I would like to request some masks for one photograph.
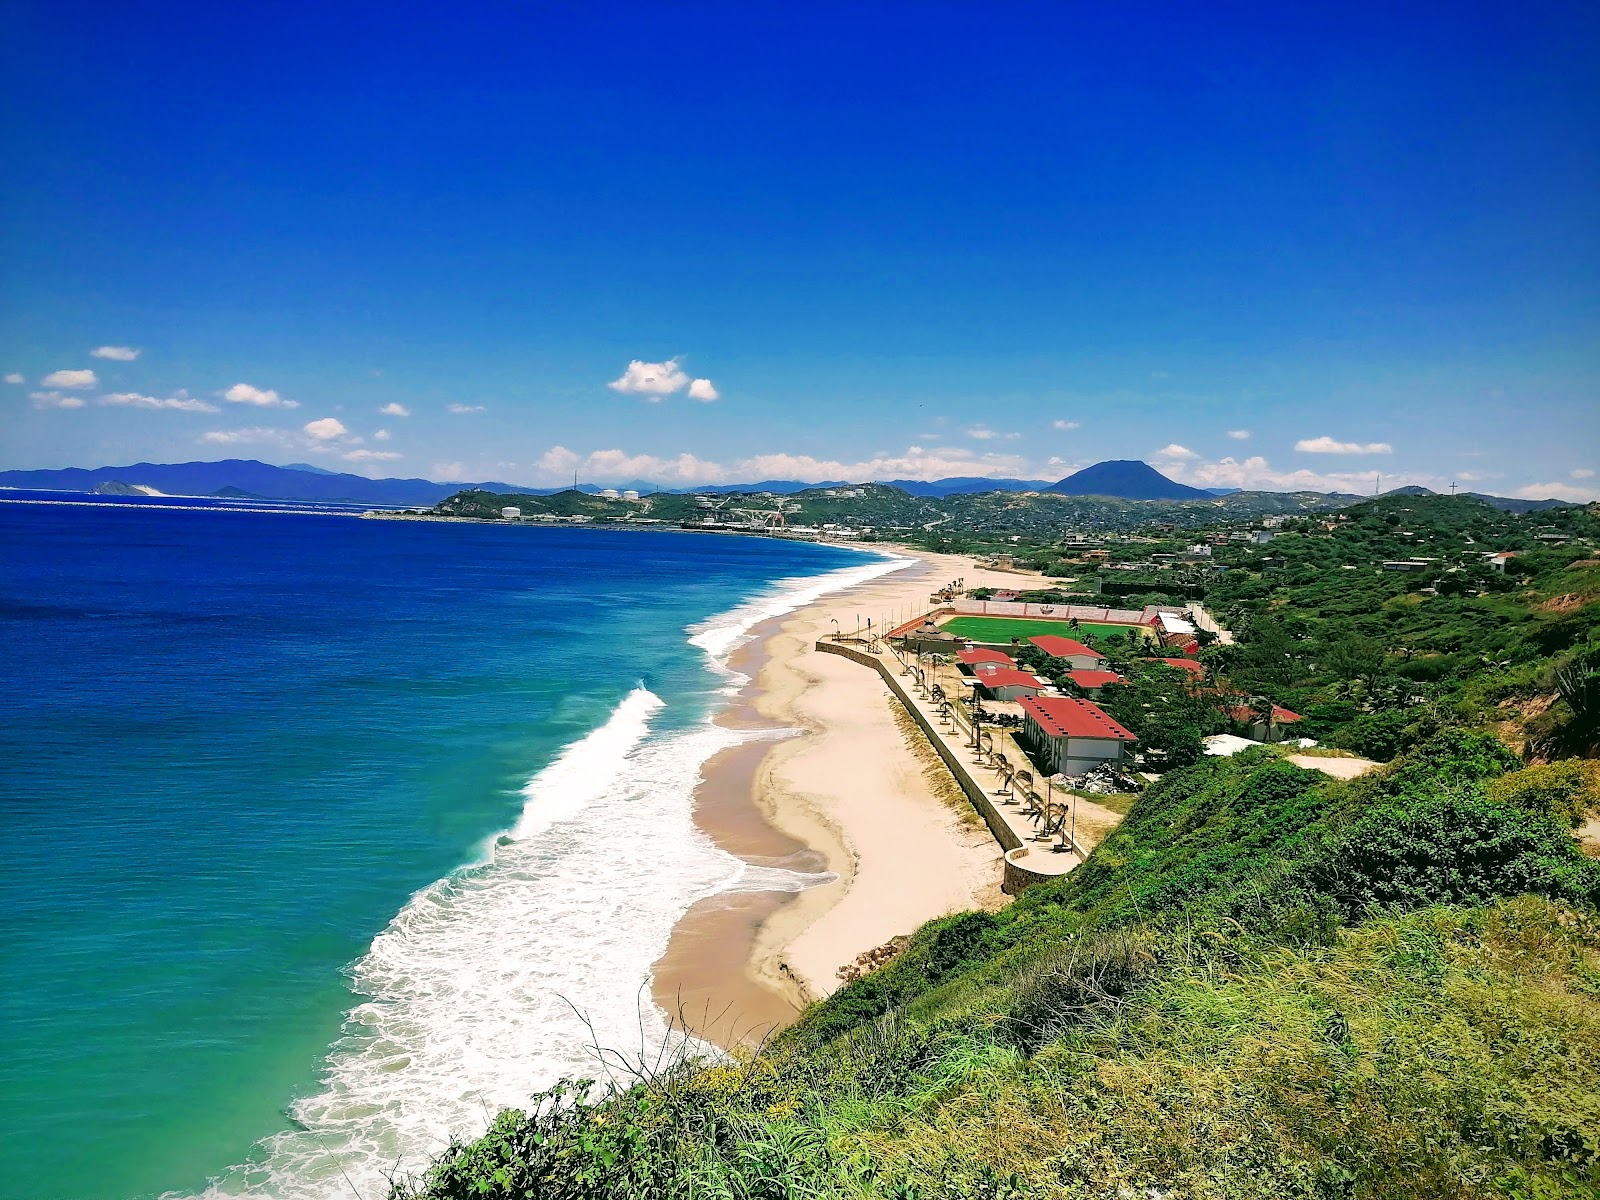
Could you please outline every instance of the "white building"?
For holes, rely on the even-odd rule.
[[[1023,735],[1034,751],[1037,765],[1049,773],[1076,776],[1085,774],[1103,762],[1121,762],[1126,748],[1136,740],[1131,733],[1090,702],[1073,698],[1049,696],[1032,696],[1019,699],[1024,714]]]
[[[511,520],[518,520],[524,515],[519,507],[503,507],[500,511],[500,515],[502,519]]]
[[[607,500],[616,500],[621,498],[620,494],[615,488],[607,488],[601,490],[598,494],[599,498]]]
[[[621,492],[621,498],[626,501],[633,502],[638,502],[640,499],[640,493],[636,490],[628,489]]]

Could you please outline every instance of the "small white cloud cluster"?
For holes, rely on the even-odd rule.
[[[1294,450],[1305,453],[1356,455],[1387,454],[1393,453],[1391,444],[1380,442],[1364,443],[1340,441],[1325,435],[1319,437],[1299,440],[1295,444]]]
[[[109,360],[124,362],[130,362],[136,360],[141,353],[140,349],[122,346],[104,345],[89,352],[92,357]]]
[[[282,398],[276,390],[258,388],[246,383],[236,383],[221,394],[223,399],[231,403],[260,407],[280,407],[292,409],[299,407],[299,402]]]
[[[258,426],[227,430],[212,430],[201,435],[201,442],[216,445],[267,445],[290,451],[336,457],[351,463],[390,461],[403,457],[399,452],[367,448],[362,437],[355,435],[336,417],[324,417],[307,422],[297,431]],[[374,436],[375,440],[388,441],[387,431],[380,430]]]
[[[94,371],[90,369],[64,369],[51,372],[42,379],[41,383],[44,387],[77,390],[89,389],[97,386],[99,381]]]
[[[1058,419],[1052,422],[1052,428],[1058,431],[1071,431],[1080,428],[1080,422],[1066,419]]]
[[[69,395],[55,390],[30,393],[30,398],[35,408],[46,409],[50,408],[65,409],[75,409],[84,407],[85,402],[81,397]]]
[[[379,408],[378,411],[380,414],[399,417],[408,417],[411,411],[403,405],[397,402],[392,402]]]
[[[452,403],[447,406],[447,411],[453,414],[461,415],[485,412],[485,406],[479,405],[470,405],[459,403]]]
[[[705,378],[691,378],[681,367],[676,357],[659,363],[632,360],[619,378],[608,383],[609,388],[620,393],[639,396],[652,403],[658,402],[662,397],[686,390],[689,398],[706,403],[717,401],[721,395],[710,380]]]
[[[189,397],[186,392],[181,391],[170,397],[156,397],[133,392],[105,394],[100,397],[98,402],[104,405],[204,413],[215,413],[220,411],[216,406],[199,399]]]

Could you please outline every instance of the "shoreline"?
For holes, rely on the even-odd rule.
[[[831,593],[755,626],[729,663],[749,680],[714,721],[728,728],[770,730],[773,734],[718,753],[705,763],[694,797],[694,823],[718,846],[754,865],[835,873],[837,880],[796,892],[724,892],[695,903],[680,919],[650,976],[654,1001],[677,1023],[718,1046],[749,1045],[796,1019],[804,1006],[841,986],[837,972],[862,954],[943,914],[1007,903],[999,891],[1003,864],[1000,846],[974,816],[919,732],[907,729],[900,706],[877,675],[843,659],[814,653],[813,642],[831,630],[897,620],[925,610],[928,594],[951,578],[1015,584],[1019,573],[981,569],[966,558],[894,546],[893,553],[916,561],[905,567]]]

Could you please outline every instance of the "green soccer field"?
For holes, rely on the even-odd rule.
[[[1116,625],[1082,622],[1076,630],[1065,621],[1052,619],[973,616],[957,616],[943,623],[941,627],[946,632],[984,644],[1007,645],[1015,638],[1026,640],[1034,636],[1053,635],[1083,640],[1084,635],[1093,634],[1097,643],[1109,638],[1125,638],[1129,629],[1135,629],[1143,636],[1149,636],[1149,631],[1141,626]]]

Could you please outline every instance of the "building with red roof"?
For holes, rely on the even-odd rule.
[[[960,665],[974,668],[980,664],[992,664],[1015,668],[1016,664],[1013,658],[999,650],[983,648],[968,648],[957,653],[957,660]]]
[[[1023,736],[1035,754],[1037,765],[1052,774],[1082,775],[1104,762],[1119,762],[1136,737],[1091,702],[1067,697],[1035,696],[1019,700],[1024,713]]]
[[[1048,686],[1046,682],[1024,671],[999,665],[977,671],[975,678],[994,700],[1011,701],[1036,696]]]
[[[1073,639],[1052,635],[1042,635],[1028,639],[1031,643],[1053,657],[1066,661],[1071,669],[1096,669],[1104,659],[1103,655],[1084,644]]]
[[[1190,673],[1197,679],[1203,678],[1206,673],[1205,667],[1196,660],[1189,658],[1160,658],[1153,660],[1169,667]]]
[[[1304,720],[1303,716],[1276,704],[1272,706],[1270,721],[1264,721],[1250,704],[1229,704],[1222,706],[1222,712],[1232,720],[1240,724],[1249,726],[1249,736],[1258,741],[1271,742],[1283,740],[1285,726]]]
[[[1072,670],[1066,673],[1074,684],[1088,692],[1091,698],[1098,698],[1102,688],[1108,685],[1125,682],[1115,670]]]

